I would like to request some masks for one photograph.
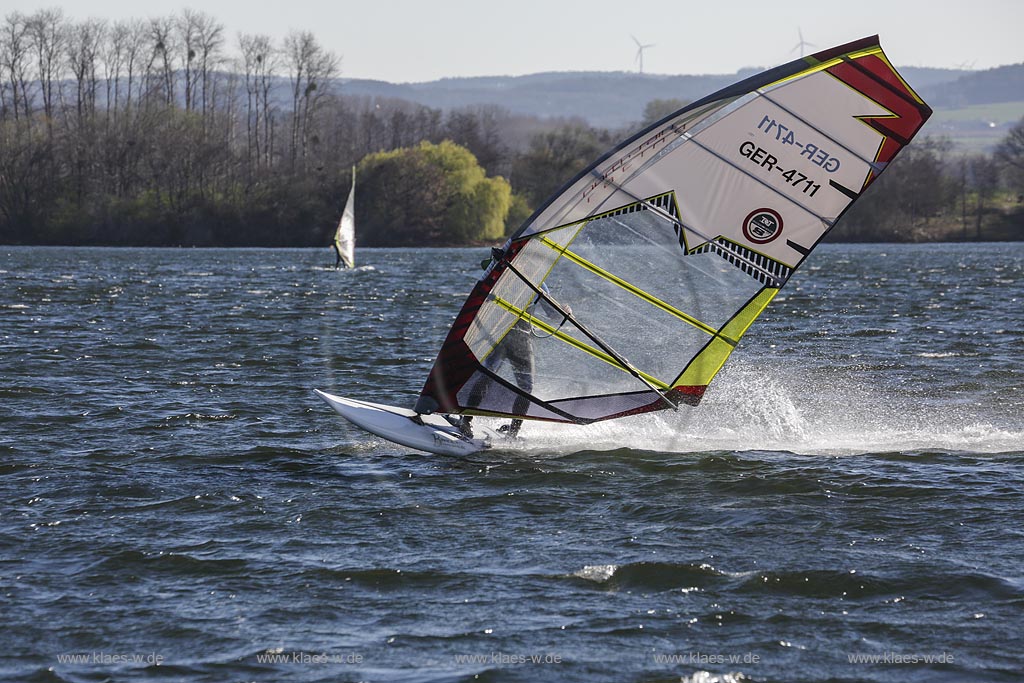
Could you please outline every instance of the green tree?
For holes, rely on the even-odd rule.
[[[360,219],[357,223],[357,237],[362,245],[371,246],[456,244],[481,240],[493,241],[502,238],[511,202],[511,186],[501,177],[488,178],[470,151],[448,140],[435,144],[423,142],[416,147],[370,154],[358,166]]]
[[[522,195],[516,193],[512,195],[510,208],[505,223],[505,232],[506,236],[513,234],[522,225],[525,220],[531,216],[532,210],[526,200]]]

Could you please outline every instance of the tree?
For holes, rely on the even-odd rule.
[[[31,39],[27,17],[16,11],[6,17],[4,23],[0,28],[0,91],[0,120],[11,118],[17,120],[21,118],[29,119],[32,106],[32,100],[30,88],[29,64],[30,58],[29,52]]]
[[[975,240],[982,240],[982,225],[984,214],[989,207],[988,202],[998,189],[999,172],[997,164],[992,157],[984,155],[975,155],[969,159],[970,175],[972,182],[976,201],[975,206]]]
[[[186,111],[198,109],[204,114],[204,124],[211,94],[211,71],[219,61],[219,51],[223,44],[223,26],[209,15],[186,8],[176,20],[177,37],[182,47],[184,86],[184,106]]]
[[[265,35],[240,34],[239,42],[246,94],[247,157],[250,174],[253,168],[269,167],[273,154],[273,140],[274,110],[270,94],[277,66],[279,52],[273,47],[271,39]]]
[[[460,244],[468,241],[501,239],[505,231],[504,222],[511,204],[511,186],[501,177],[488,178],[470,151],[450,141],[444,141],[439,144],[424,142],[416,147],[372,154],[363,159],[356,170],[360,179],[361,219],[357,224],[359,242],[367,246]]]
[[[941,214],[954,208],[957,199],[958,187],[956,181],[947,175],[946,169],[953,166],[947,159],[951,146],[948,140],[925,137],[916,140],[905,148],[878,178],[874,180],[837,228],[834,237],[863,241],[914,241],[923,237],[929,223]]]
[[[566,182],[592,162],[609,144],[607,131],[600,132],[583,124],[573,123],[533,137],[529,149],[514,160],[512,178],[517,191],[525,196],[530,205],[536,207]]]
[[[196,19],[197,27],[199,76],[200,92],[200,108],[205,121],[210,109],[214,103],[216,79],[212,78],[213,72],[222,62],[221,50],[224,43],[224,27],[211,16],[200,13]]]
[[[141,93],[134,93],[133,88],[139,87],[141,81],[137,77],[146,52],[147,30],[145,25],[139,20],[115,22],[109,34],[109,41],[105,54],[107,78],[107,90],[106,107],[112,123],[131,115],[133,107],[133,99],[142,100]]]
[[[967,215],[968,195],[968,191],[970,184],[970,158],[962,156],[956,166],[957,172],[954,178],[958,191],[958,199],[960,206],[960,222],[964,240],[968,239]]]
[[[506,236],[513,234],[533,213],[525,198],[519,194],[513,194],[508,214],[506,218],[506,228],[505,232]]]
[[[284,53],[289,72],[292,96],[291,157],[293,170],[300,159],[304,165],[310,152],[309,146],[314,140],[315,134],[312,129],[315,114],[328,92],[328,86],[338,70],[338,59],[333,53],[324,50],[309,31],[289,33],[284,42]]]
[[[359,182],[359,219],[357,223],[357,241],[364,246],[404,246],[444,243],[444,214],[450,199],[450,190],[439,167],[429,164],[423,154],[418,154],[415,149],[400,149],[395,151],[374,153],[364,158],[357,167]]]
[[[175,23],[173,18],[167,17],[150,19],[148,26],[150,44],[152,48],[151,58],[147,70],[149,77],[154,81],[150,91],[157,93],[162,93],[162,101],[168,107],[175,105],[175,80],[176,67],[175,62],[178,52],[178,46],[175,41]]]
[[[0,236],[5,241],[17,241],[37,239],[36,232],[44,226],[43,211],[49,204],[42,160],[47,148],[38,131],[27,130],[16,122],[0,122],[0,148],[3,152],[0,156]]]
[[[473,108],[464,108],[450,111],[445,126],[446,137],[470,150],[484,168],[493,173],[497,172],[503,160],[507,158],[507,151],[501,140],[500,131],[502,123],[509,118],[508,112],[496,106],[480,106]]]
[[[1004,176],[1009,187],[1019,193],[1024,193],[1024,117],[1018,123],[1013,126],[1006,136],[998,145],[995,151],[995,158],[1002,166],[1004,170]]]
[[[664,118],[689,104],[689,100],[674,99],[655,99],[648,102],[644,109],[641,127],[646,127]]]
[[[94,116],[99,85],[98,70],[101,48],[107,37],[107,25],[103,22],[91,19],[71,26],[65,44],[66,56],[76,87],[75,101],[77,118],[80,126],[85,118]]]
[[[41,10],[29,17],[27,25],[37,65],[37,75],[49,136],[53,133],[52,125],[56,112],[59,95],[61,56],[67,36],[66,21],[60,9]]]

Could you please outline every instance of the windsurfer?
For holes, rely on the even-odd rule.
[[[506,359],[511,366],[515,383],[521,391],[517,394],[512,407],[512,413],[520,415],[524,414],[530,405],[527,396],[532,393],[534,376],[533,327],[527,319],[521,318],[515,324],[502,341],[487,358],[483,365],[494,372]],[[560,319],[564,323],[572,313],[571,307],[556,301],[551,295],[546,284],[541,283],[540,290],[527,309],[531,311],[539,304],[545,315],[553,319]],[[515,417],[508,425],[504,425],[497,430],[511,439],[516,439],[524,420]],[[472,438],[472,416],[463,415],[456,424],[464,436]],[[470,397],[470,403],[476,404],[482,400],[486,384],[478,383]]]
[[[507,360],[511,366],[514,380],[518,390],[511,408],[512,415],[525,415],[530,403],[528,395],[532,393],[534,377],[534,354],[533,347],[534,327],[526,316],[519,319],[484,361],[484,367],[494,372]],[[538,303],[547,318],[559,321],[558,328],[573,316],[571,306],[555,301],[546,284],[542,282],[536,295],[525,310],[531,318]],[[461,432],[465,438],[473,439],[472,416],[466,415],[459,416],[445,415],[446,419]],[[417,414],[411,419],[418,424],[423,424],[420,415],[433,413],[437,408],[436,402],[421,396],[414,409]],[[471,390],[469,401],[470,405],[479,405],[487,392],[489,383],[477,382]],[[508,424],[497,429],[511,439],[517,438],[523,419],[515,418]],[[504,258],[504,249],[493,248],[490,258],[481,261],[481,267],[486,271],[494,264]]]

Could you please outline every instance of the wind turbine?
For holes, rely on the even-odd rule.
[[[641,44],[639,40],[634,36],[630,35],[636,44],[638,49],[637,51],[635,60],[639,66],[639,73],[643,74],[643,51],[648,48],[656,46],[653,44]]]
[[[804,40],[802,34],[802,30],[798,26],[798,31],[799,41],[796,46],[790,52],[795,52],[796,50],[800,50],[800,56],[802,59],[805,55],[804,47],[815,47],[817,46]]]

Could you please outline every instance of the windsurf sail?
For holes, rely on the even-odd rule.
[[[355,170],[353,166],[352,175],[352,183],[345,207],[334,235],[333,245],[337,256],[336,267],[340,267],[342,263],[349,268],[354,267],[355,227],[354,202],[355,198]]]
[[[751,77],[681,109],[624,141],[570,181],[524,223],[492,260],[454,322],[422,390],[416,410],[584,423],[697,403],[749,327],[827,233],[919,130],[932,111],[888,62],[876,36],[817,53]]]

